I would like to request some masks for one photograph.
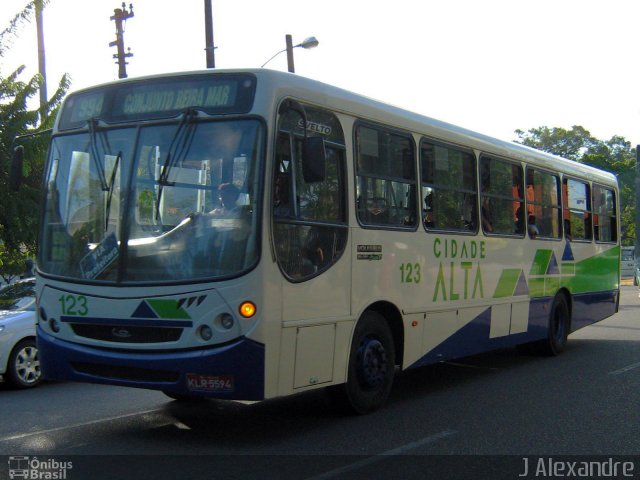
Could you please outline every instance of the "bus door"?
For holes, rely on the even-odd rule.
[[[348,235],[346,194],[347,184],[343,133],[338,119],[331,113],[306,107],[303,112],[287,109],[280,116],[272,180],[273,239],[278,266],[283,276],[282,291],[283,351],[291,351],[295,358],[280,361],[289,366],[294,388],[333,381],[334,347],[338,335],[345,336],[348,325],[341,321],[350,317],[351,286],[350,251],[347,247]],[[326,161],[324,167],[311,174],[303,163],[303,147],[306,137],[323,137]]]

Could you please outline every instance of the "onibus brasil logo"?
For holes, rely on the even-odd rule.
[[[72,461],[60,461],[52,458],[42,459],[38,459],[38,457],[20,456],[10,456],[8,460],[8,473],[11,480],[17,479],[34,480],[65,480],[69,478],[68,471],[73,469]]]

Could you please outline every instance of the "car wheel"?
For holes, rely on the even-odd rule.
[[[24,339],[17,344],[13,349],[10,355],[6,377],[9,383],[16,388],[29,388],[34,387],[40,383],[42,377],[38,355],[38,351],[35,340],[31,339]]]

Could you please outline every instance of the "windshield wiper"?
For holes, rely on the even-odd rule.
[[[93,158],[94,162],[101,186],[102,191],[109,191],[109,185],[107,184],[104,167],[104,164],[100,162],[97,141],[97,132],[96,128],[99,121],[95,118],[88,119],[88,125],[90,137],[90,141],[91,157]],[[108,152],[108,143],[102,134],[100,137],[102,149],[106,152]]]
[[[120,150],[117,154],[115,161],[113,169],[108,187],[108,191],[106,207],[105,224],[105,233],[108,229],[108,224],[109,220],[111,203],[114,189],[114,185],[117,171],[118,171],[120,161],[122,157],[122,153]]]
[[[172,186],[176,183],[168,180],[170,171],[173,166],[185,156],[189,149],[195,132],[195,125],[192,120],[198,115],[194,109],[190,108],[184,111],[181,121],[173,137],[167,152],[167,155],[159,176],[158,181],[159,187],[156,202],[156,221],[160,220],[160,204],[164,186]]]

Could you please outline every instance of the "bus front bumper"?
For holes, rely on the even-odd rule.
[[[108,384],[158,390],[176,395],[245,400],[262,400],[264,396],[264,374],[265,350],[264,345],[242,337],[233,342],[217,347],[189,350],[157,352],[103,349],[78,344],[55,338],[47,333],[38,324],[37,333],[38,353],[43,374],[46,379]]]

